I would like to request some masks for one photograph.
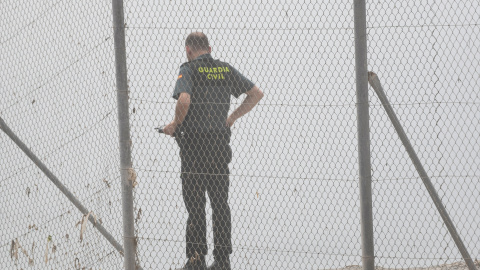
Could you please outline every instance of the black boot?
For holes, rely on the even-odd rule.
[[[217,259],[215,259],[214,263],[207,268],[207,270],[231,270],[230,261],[228,257],[227,258]]]
[[[189,258],[187,262],[183,268],[180,269],[184,270],[206,270],[207,268],[205,258],[205,256],[202,256],[199,255]]]

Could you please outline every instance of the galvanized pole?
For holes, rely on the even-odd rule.
[[[115,54],[116,76],[117,101],[118,113],[121,176],[122,192],[123,231],[124,249],[124,265],[127,270],[135,269],[135,264],[136,242],[134,234],[133,190],[134,174],[132,167],[131,156],[131,144],[129,124],[129,113],[127,73],[125,39],[125,30],[124,17],[123,0],[112,0],[114,38]]]
[[[406,134],[390,103],[376,74],[370,71],[369,76],[369,81],[372,87],[375,91],[386,111],[409,156],[411,159],[417,171],[432,199],[444,222],[452,237],[467,265],[470,270],[476,270],[475,265],[464,244],[446,210],[420,160],[417,155]]]
[[[355,58],[356,80],[357,111],[359,167],[360,187],[361,221],[362,249],[362,264],[364,270],[374,270],[374,253],[373,230],[372,203],[371,178],[371,169],[369,117],[368,82],[367,57],[366,26],[366,7],[365,0],[354,0],[354,22],[355,44]]]
[[[67,198],[79,211],[85,215],[88,215],[89,211],[87,209],[73,194],[67,187],[62,184],[62,183],[47,167],[16,135],[9,127],[0,116],[0,130],[3,130],[6,135],[10,137],[13,142],[29,157],[32,161],[50,180]],[[95,228],[100,232],[115,249],[123,255],[124,253],[123,247],[119,244],[116,240],[107,230],[90,215],[88,220],[92,223]]]

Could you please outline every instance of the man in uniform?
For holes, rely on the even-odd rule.
[[[177,101],[174,120],[164,127],[164,133],[175,137],[180,149],[181,165],[182,194],[188,214],[186,229],[186,250],[187,262],[183,269],[207,269],[205,259],[207,252],[206,229],[206,193],[208,193],[212,208],[214,244],[214,263],[207,268],[211,270],[223,269],[231,269],[229,256],[232,252],[231,233],[231,215],[228,203],[229,175],[228,165],[232,157],[232,152],[229,145],[231,132],[230,128],[235,121],[250,111],[263,98],[263,92],[228,63],[213,59],[211,55],[211,48],[206,35],[200,32],[193,32],[186,38],[185,46],[188,62],[181,65],[174,91],[173,96]],[[237,98],[242,94],[247,94],[241,105],[228,116],[231,95]]]

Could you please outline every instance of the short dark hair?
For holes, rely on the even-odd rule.
[[[194,32],[190,34],[186,38],[185,42],[185,46],[189,46],[193,51],[205,50],[209,50],[210,45],[209,44],[207,36],[204,33],[200,32]]]

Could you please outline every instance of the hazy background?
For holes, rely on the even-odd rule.
[[[184,262],[186,212],[181,195],[178,149],[173,139],[156,133],[153,129],[172,120],[175,103],[171,96],[180,64],[185,61],[184,40],[191,31],[204,31],[210,39],[213,57],[228,61],[263,90],[266,96],[252,112],[235,123],[232,138],[234,158],[231,164],[230,204],[232,209],[234,250],[232,262],[235,269],[322,269],[361,264],[361,253],[354,54],[353,1],[302,2],[274,1],[219,1],[148,3],[125,0],[126,35],[133,159],[138,185],[135,190],[135,210],[139,261],[144,269],[168,269],[181,266]],[[122,243],[121,206],[111,3],[107,1],[86,4],[69,1],[5,1],[0,4],[3,15],[0,28],[1,82],[0,116],[78,198],[102,220],[104,226]],[[479,60],[479,4],[475,1],[439,1],[367,2],[368,68],[378,74],[386,93],[473,259],[480,258],[479,177]],[[123,260],[89,223],[83,243],[79,243],[80,228],[74,225],[83,217],[5,135],[0,135],[2,159],[0,173],[2,233],[0,263],[5,268],[26,267],[29,258],[21,252],[18,261],[10,258],[11,241],[17,239],[38,268],[45,268],[45,249],[49,250],[49,268],[92,267],[96,269],[117,269]],[[462,259],[375,94],[370,88],[370,110],[375,246],[377,265],[394,268],[437,265]],[[234,109],[242,99],[232,99]],[[211,249],[213,235],[208,231]]]

